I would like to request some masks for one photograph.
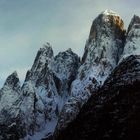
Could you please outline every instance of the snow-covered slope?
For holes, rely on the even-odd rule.
[[[32,140],[38,140],[46,137],[52,134],[54,130],[57,123],[58,117],[60,113],[64,103],[68,96],[70,96],[70,87],[73,80],[75,79],[80,62],[78,56],[69,49],[65,51],[60,53],[54,57],[53,52],[51,45],[48,43],[43,46],[43,47],[39,49],[32,67],[27,73],[23,86],[21,88],[20,85],[19,80],[16,72],[9,76],[6,81],[3,87],[0,91],[0,126],[5,129],[0,131],[0,139],[13,139],[15,140],[21,138],[25,140],[31,139]],[[15,128],[14,132],[9,132],[14,128]],[[21,131],[17,131],[18,128]]]
[[[123,22],[119,15],[116,13],[110,10],[105,10],[107,11],[102,12],[93,22],[90,32],[89,37],[86,43],[84,54],[82,60],[82,65],[80,66],[76,80],[72,83],[71,90],[71,96],[65,104],[58,122],[56,130],[56,133],[67,126],[67,124],[73,120],[79,112],[82,106],[89,98],[91,94],[91,92],[94,93],[104,82],[108,75],[109,75],[116,65],[123,51],[124,35],[125,32]]]
[[[20,108],[21,108],[21,115],[23,119],[22,124],[23,125],[25,130],[27,134],[33,135],[35,131],[43,129],[45,122],[45,107],[42,101],[40,96],[36,93],[35,87],[31,84],[31,81],[27,81],[29,82],[25,82],[22,88],[22,100]]]
[[[16,72],[14,72],[7,78],[5,83],[3,87],[0,91],[0,139],[2,140],[6,140],[10,138],[13,139],[18,139],[22,136],[24,132],[20,130],[22,130],[22,128],[20,115],[20,111],[21,95],[21,89],[19,80],[18,76]]]
[[[55,57],[51,65],[52,71],[54,72],[55,76],[59,78],[61,82],[61,86],[60,84],[56,87],[58,87],[58,92],[60,92],[60,95],[63,96],[69,96],[70,92],[70,86],[72,82],[75,78],[77,74],[78,70],[77,72],[80,62],[80,58],[74,53],[73,53],[71,49],[66,50],[65,52],[61,52],[56,56]],[[57,82],[56,85],[60,82],[55,81]],[[68,93],[65,93],[66,92]]]
[[[27,129],[28,134],[32,135],[34,134],[34,136],[33,137],[27,136],[33,139],[38,135],[40,135],[40,138],[45,136],[44,135],[50,135],[54,131],[57,121],[58,117],[60,113],[64,102],[69,95],[69,91],[70,89],[71,83],[75,78],[79,64],[79,57],[70,49],[64,52],[60,52],[59,54],[54,57],[52,48],[48,42],[44,47],[39,50],[36,57],[33,65],[31,69],[27,72],[27,76],[26,77],[25,82],[22,88],[23,98],[22,106],[23,114],[24,115],[26,116],[25,125]],[[39,132],[35,134],[33,133],[38,130],[39,130]],[[25,103],[27,107],[25,109]],[[31,130],[30,132],[30,128],[32,128]],[[42,130],[45,129],[46,131]]]

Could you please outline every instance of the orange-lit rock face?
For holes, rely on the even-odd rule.
[[[109,28],[109,32],[107,33],[110,33],[105,35],[108,37],[113,34],[114,34],[114,31],[117,35],[118,34],[120,35],[118,36],[119,38],[122,33],[123,35],[125,31],[124,26],[123,20],[117,15],[106,15],[102,13],[103,14],[101,14],[94,20],[90,31],[89,40],[90,41],[97,38],[98,37],[99,37],[103,34],[104,34],[105,30],[108,28]],[[103,33],[101,34],[99,36],[98,32],[102,33],[101,32]]]
[[[119,29],[120,28],[123,32],[124,28],[124,24],[121,18],[118,16],[119,17],[114,17],[115,22]]]
[[[111,65],[113,65],[117,63],[119,59],[121,53],[123,49],[123,44],[125,40],[125,32],[124,25],[123,21],[119,15],[112,11],[108,11],[103,12],[93,21],[90,32],[88,41],[87,42],[85,49],[85,52],[83,56],[82,62],[84,62],[92,57],[91,63],[96,62],[100,63],[104,63],[104,61],[110,61]],[[117,55],[116,52],[119,52]],[[110,66],[113,67],[115,66]]]

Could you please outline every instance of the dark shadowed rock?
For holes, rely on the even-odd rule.
[[[77,118],[63,131],[60,134],[56,139],[57,140],[71,140],[71,139],[75,140],[79,139],[80,140],[93,140],[91,139],[100,140],[104,140],[102,139],[111,140],[116,140],[121,139],[130,140],[139,138],[140,126],[140,71],[140,56],[134,56],[132,55],[124,60],[118,65],[105,82],[103,86],[97,93],[93,95],[87,103],[82,109]]]

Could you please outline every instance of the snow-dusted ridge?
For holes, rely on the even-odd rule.
[[[129,25],[126,38],[124,49],[123,53],[119,62],[119,64],[122,60],[131,55],[140,55],[140,17],[135,15],[134,15]]]
[[[54,130],[57,123],[58,117],[65,101],[68,98],[72,81],[75,79],[80,62],[77,54],[73,53],[71,49],[59,53],[59,54],[54,57],[52,48],[50,44],[46,43],[42,48],[40,48],[37,54],[32,67],[27,73],[25,80],[22,87],[21,87],[17,73],[18,72],[13,72],[7,79],[3,87],[0,91],[0,127],[4,122],[7,126],[4,126],[5,133],[0,129],[0,135],[5,139],[9,139],[8,137],[15,140],[21,138],[24,140],[33,139],[38,138],[36,139],[41,139],[53,133]],[[8,134],[11,129],[15,129],[18,133],[10,134],[5,136],[6,132]],[[2,112],[7,111],[12,111],[7,114]],[[7,124],[5,122],[8,118],[9,120]],[[21,132],[17,130],[22,128]],[[20,124],[16,122],[18,120]],[[10,123],[15,124],[11,125]],[[9,129],[5,129],[8,127]]]

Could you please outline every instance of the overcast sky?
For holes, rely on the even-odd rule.
[[[53,47],[54,51],[56,55],[59,51],[63,51],[69,48],[72,48],[72,50],[82,56],[86,40],[88,36],[93,19],[100,13],[106,9],[110,9],[116,11],[123,18],[126,28],[134,14],[140,15],[140,0],[0,0],[0,87],[9,74],[11,74],[16,69],[22,82],[28,69],[30,69],[36,55],[38,49],[46,42],[50,42]]]

